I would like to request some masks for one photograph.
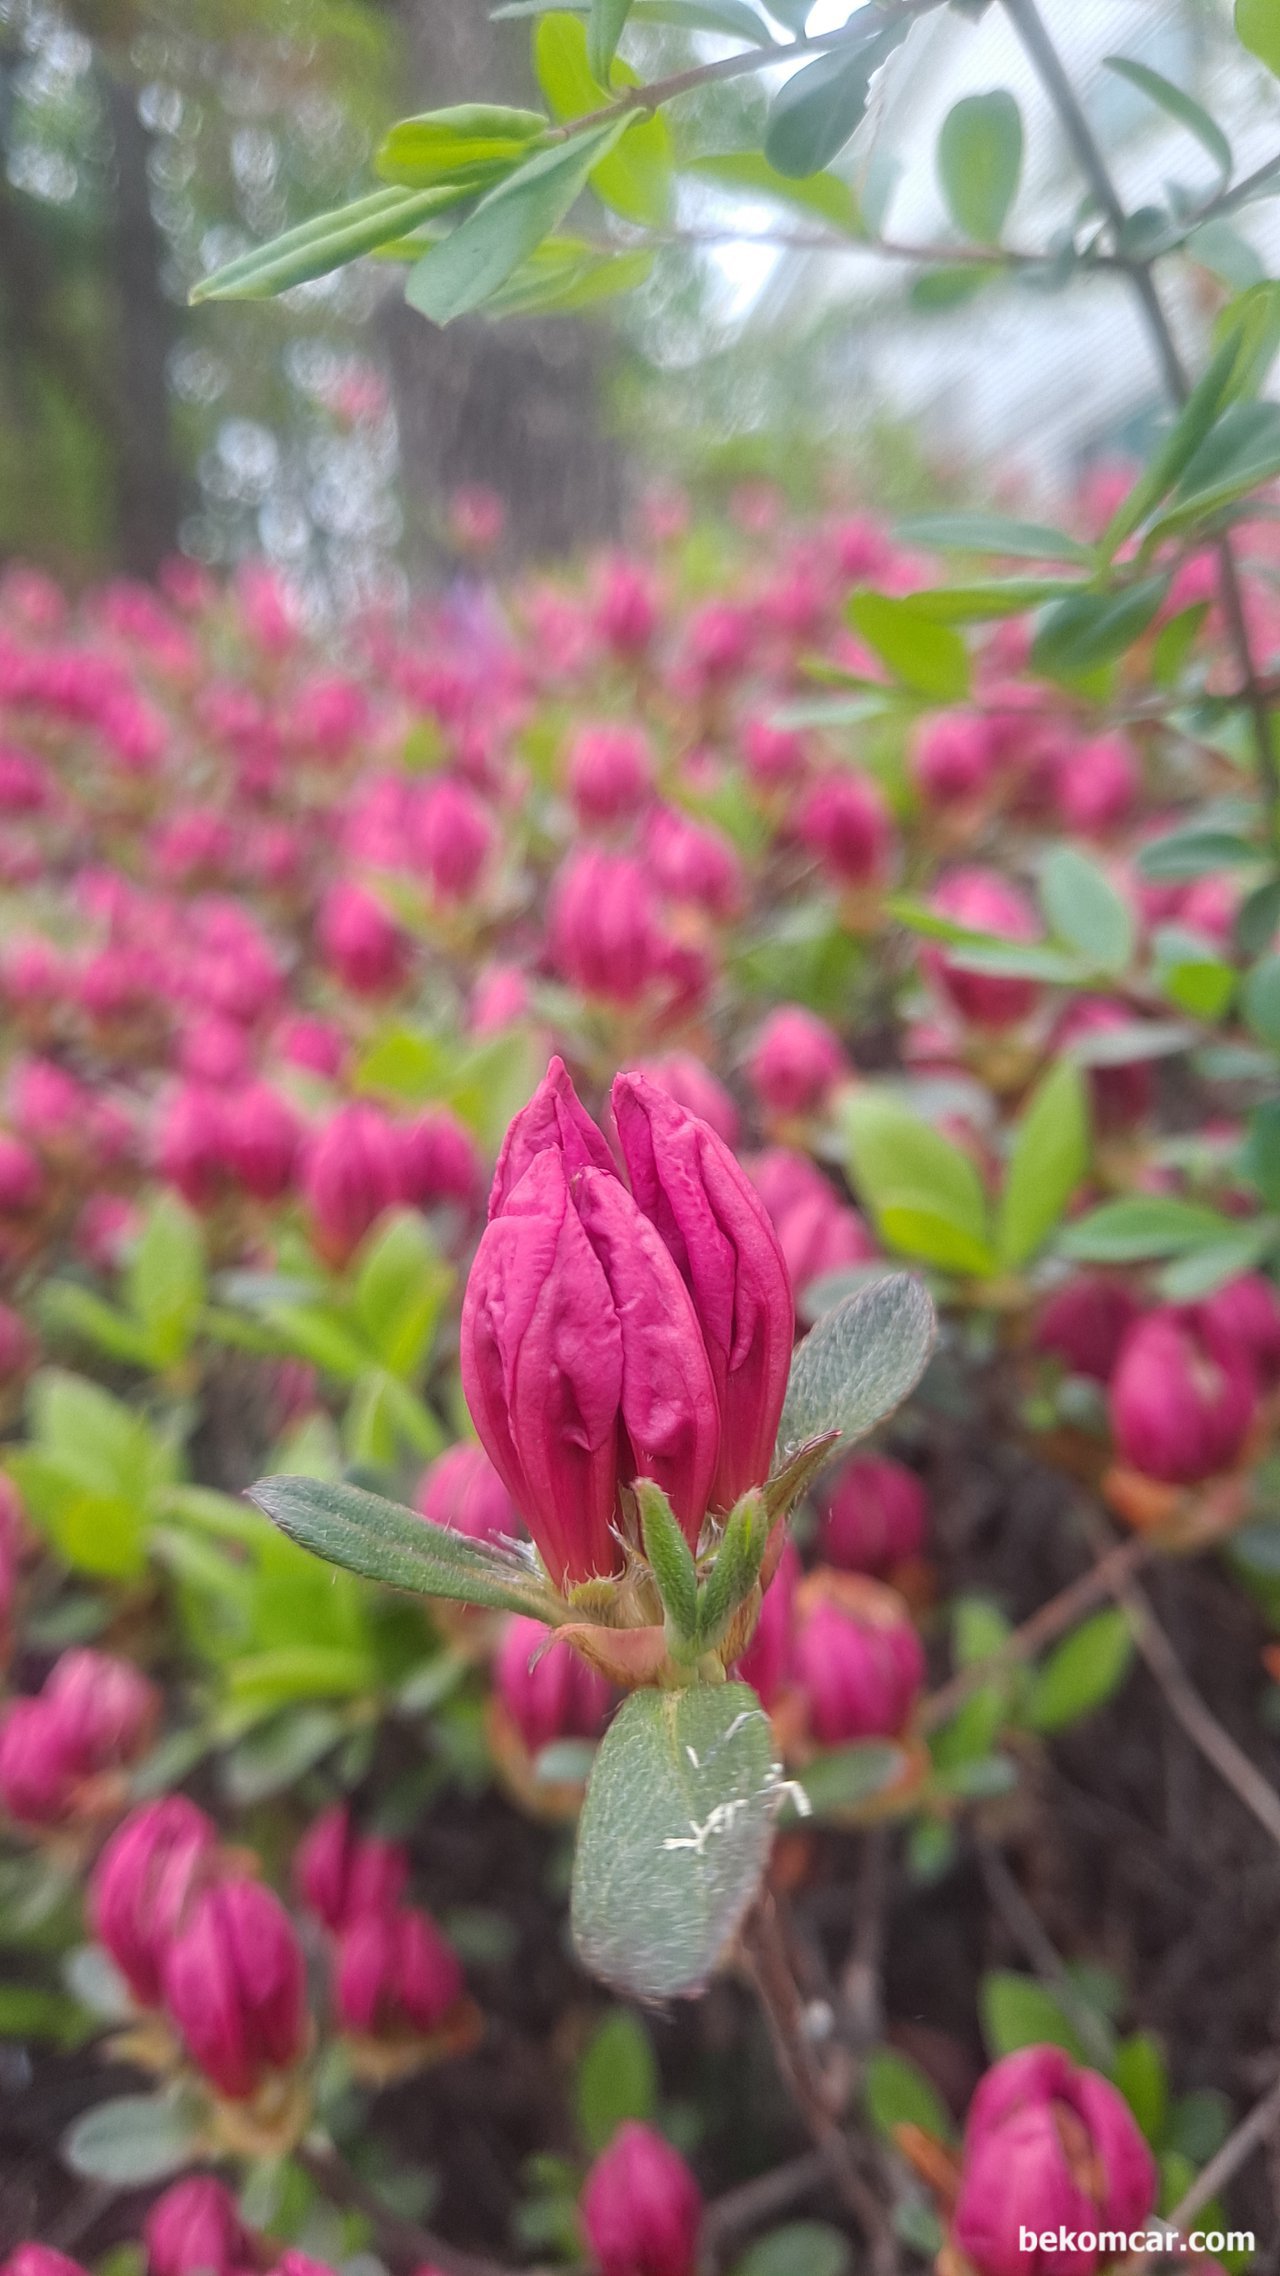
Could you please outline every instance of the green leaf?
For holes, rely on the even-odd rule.
[[[1179,926],[1158,927],[1152,937],[1152,958],[1156,981],[1170,1001],[1195,1018],[1211,1022],[1218,1020],[1230,1005],[1240,979],[1236,970],[1208,940]]]
[[[945,313],[974,299],[990,284],[1005,279],[1007,272],[999,262],[985,263],[971,262],[920,270],[913,279],[908,292],[908,304],[913,312],[925,314]]]
[[[480,306],[500,288],[543,239],[558,227],[598,164],[617,145],[628,124],[624,118],[576,135],[528,160],[482,198],[462,222],[415,266],[406,285],[406,300],[419,312],[441,326]]]
[[[490,319],[549,312],[568,313],[633,290],[646,281],[655,262],[653,249],[641,248],[629,253],[604,254],[584,240],[555,237],[545,240],[505,285],[487,300],[483,314]]]
[[[1103,1263],[1133,1262],[1180,1255],[1238,1230],[1234,1221],[1205,1206],[1170,1196],[1142,1196],[1106,1202],[1065,1229],[1058,1244],[1060,1252],[1077,1261]]]
[[[1002,89],[988,93],[963,98],[953,106],[942,125],[937,148],[937,167],[942,190],[953,220],[966,236],[982,244],[997,244],[1021,178],[1024,139],[1021,112],[1014,96]]]
[[[857,200],[850,186],[837,176],[823,171],[803,178],[787,177],[777,171],[760,151],[747,151],[704,155],[685,163],[683,173],[816,215],[852,238],[861,234],[861,220]]]
[[[604,1981],[643,2000],[701,1993],[756,1896],[767,1861],[778,1794],[771,1725],[754,1694],[739,1682],[674,1691],[640,1690],[631,1694],[604,1735],[595,1760],[579,1824],[572,1893],[572,1934],[582,1963]]]
[[[928,1196],[905,1191],[896,1191],[884,1196],[877,1217],[877,1226],[887,1246],[896,1253],[952,1273],[985,1277],[995,1268],[991,1248],[932,1204]]]
[[[1047,611],[1031,649],[1032,669],[1049,677],[1076,679],[1116,662],[1148,629],[1166,596],[1169,579],[1161,575],[1109,592],[1084,592],[1054,604]]]
[[[620,38],[629,13],[630,0],[591,0],[587,34],[588,61],[597,80],[607,84]]]
[[[62,2154],[71,2171],[83,2178],[119,2189],[141,2188],[175,2174],[198,2154],[194,2115],[169,2096],[137,2094],[101,2101],[75,2120],[62,2141]]]
[[[850,1145],[850,1174],[859,1195],[879,1221],[886,1209],[908,1200],[913,1207],[924,1203],[982,1250],[988,1241],[987,1201],[979,1172],[966,1153],[888,1093],[867,1086],[854,1094],[845,1108],[845,1126]]]
[[[984,2038],[993,2060],[1031,2045],[1043,2043],[1062,2047],[1076,2062],[1087,2063],[1089,2059],[1075,2027],[1056,1998],[1033,1979],[1010,1971],[994,1970],[981,1979],[979,2006]]]
[[[1235,30],[1242,44],[1263,62],[1272,73],[1280,77],[1280,13],[1275,0],[1235,0]]]
[[[1251,1180],[1265,1201],[1273,1208],[1280,1209],[1280,1100],[1271,1100],[1255,1108],[1249,1118],[1245,1143],[1240,1159],[1241,1172]]]
[[[745,0],[632,0],[630,13],[633,20],[666,24],[687,32],[707,31],[762,47],[773,44],[768,29]],[[587,15],[591,0],[508,0],[490,13],[493,22],[538,17],[555,11]]]
[[[1092,963],[1096,970],[1112,973],[1125,972],[1135,951],[1137,929],[1132,909],[1101,866],[1072,846],[1056,848],[1044,863],[1039,882],[1041,904],[1051,931]]]
[[[982,554],[1038,561],[1059,561],[1095,566],[1094,551],[1064,532],[1049,526],[977,512],[953,512],[911,516],[897,523],[897,535],[903,543],[937,551]]]
[[[1167,2067],[1159,2044],[1152,2033],[1139,2031],[1123,2039],[1116,2049],[1113,2068],[1114,2083],[1128,2103],[1147,2141],[1155,2148],[1162,2142],[1167,2125],[1169,2100]]]
[[[904,685],[936,702],[949,703],[964,700],[970,688],[969,656],[959,633],[936,622],[909,599],[899,599],[869,591],[856,593],[847,610],[852,626]]]
[[[770,108],[764,144],[765,157],[781,175],[801,179],[824,170],[852,137],[864,115],[872,76],[905,35],[906,22],[886,28],[880,25],[846,38],[835,52],[822,56],[795,72],[776,93]]]
[[[350,1485],[297,1477],[274,1477],[257,1482],[248,1497],[293,1541],[328,1562],[397,1589],[554,1620],[564,1614],[560,1602],[517,1553],[474,1542],[389,1501]]]
[[[1159,881],[1180,881],[1214,873],[1221,868],[1253,864],[1263,858],[1262,851],[1256,843],[1236,833],[1218,829],[1191,827],[1169,833],[1142,846],[1137,853],[1136,866],[1143,876]]]
[[[347,1727],[335,1709],[318,1704],[303,1706],[260,1723],[226,1754],[221,1777],[229,1802],[238,1807],[252,1807],[276,1795],[288,1792],[338,1744]]]
[[[914,610],[938,623],[958,623],[996,620],[1029,612],[1057,599],[1070,597],[1079,587],[1079,581],[1060,578],[1009,578],[983,584],[946,586],[911,593]]]
[[[1065,1058],[1052,1067],[1034,1091],[1018,1122],[998,1215],[997,1244],[1001,1263],[1014,1269],[1024,1264],[1053,1232],[1087,1170],[1090,1150],[1089,1117],[1085,1081],[1077,1067]]]
[[[76,2000],[64,1992],[34,1985],[0,1982],[0,2039],[11,2041],[31,2039],[51,2042],[69,2053],[83,2044],[99,2027],[96,2019]]]
[[[1262,1041],[1280,1051],[1280,954],[1272,954],[1254,966],[1245,978],[1241,990],[1241,1010],[1248,1027]]]
[[[847,1445],[866,1435],[904,1401],[922,1377],[933,1347],[936,1325],[932,1301],[922,1283],[907,1274],[895,1274],[852,1294],[814,1326],[794,1356],[778,1437],[779,1459],[809,1442],[837,1430]]]
[[[1163,1300],[1172,1303],[1193,1302],[1216,1291],[1230,1281],[1262,1264],[1280,1245],[1280,1219],[1267,1217],[1240,1225],[1234,1233],[1217,1242],[1192,1251],[1165,1265],[1158,1278],[1158,1292]]]
[[[817,1755],[804,1767],[803,1788],[813,1818],[840,1817],[880,1795],[902,1777],[909,1764],[904,1748],[890,1741],[868,1740]]]
[[[945,2144],[954,2138],[954,2128],[949,2112],[933,2084],[919,2066],[890,2046],[880,2046],[873,2051],[866,2066],[863,2091],[867,2112],[878,2131],[893,2140],[895,2127],[904,2124],[914,2125]]]
[[[1133,1640],[1125,1614],[1119,1608],[1107,1608],[1087,1620],[1055,1648],[1035,1677],[1028,1705],[1028,1716],[1033,1728],[1043,1733],[1056,1731],[1094,1711],[1111,1697],[1124,1679],[1133,1658]]]
[[[187,1352],[204,1303],[206,1286],[203,1234],[197,1217],[174,1195],[162,1192],[150,1206],[140,1235],[131,1252],[125,1286],[129,1308],[146,1332],[154,1363],[160,1370],[177,1362]]]
[[[634,1490],[640,1513],[644,1549],[667,1615],[682,1642],[692,1640],[698,1631],[698,1583],[694,1556],[662,1489],[648,1478],[637,1479]]]
[[[1238,911],[1234,931],[1234,945],[1237,953],[1242,959],[1251,960],[1264,954],[1280,927],[1280,876],[1252,889]]]
[[[460,193],[447,187],[413,192],[388,187],[288,231],[217,269],[198,283],[189,295],[192,305],[212,299],[268,298],[329,272],[402,236],[421,222],[458,202]]]
[[[410,1381],[419,1374],[453,1283],[453,1271],[441,1258],[423,1218],[414,1211],[402,1211],[381,1222],[360,1254],[356,1275],[355,1308],[359,1324],[382,1365],[401,1380]]]
[[[1280,474],[1280,405],[1266,401],[1229,403],[1187,465],[1168,509],[1152,524],[1148,542],[1176,534],[1203,521]]]
[[[755,2239],[741,2259],[734,2264],[733,2276],[846,2276],[852,2258],[848,2239],[829,2224],[813,2221],[790,2222]]]
[[[589,173],[590,186],[605,204],[625,218],[639,224],[660,227],[668,217],[672,177],[672,154],[669,130],[659,111],[649,116],[633,113],[621,121],[624,129],[617,144]],[[613,90],[640,85],[637,73],[621,62],[613,66],[609,87],[591,64],[588,53],[588,33],[579,17],[558,11],[540,20],[535,39],[535,61],[540,85],[557,120],[570,122],[596,112],[608,104]]]
[[[75,1282],[53,1281],[39,1293],[40,1317],[48,1330],[64,1332],[129,1365],[146,1367],[151,1364],[151,1346],[145,1331],[107,1301]]]
[[[659,2106],[660,2080],[651,2038],[641,2018],[619,2008],[607,2015],[592,2037],[578,2065],[574,2087],[578,2131],[587,2154],[593,2158],[608,2146],[619,2126],[628,2121],[652,2122]]]
[[[1188,130],[1207,153],[1219,171],[1221,188],[1230,180],[1234,164],[1230,143],[1219,125],[1195,99],[1150,67],[1112,54],[1103,59],[1105,66],[1137,88]]]
[[[384,179],[416,190],[460,177],[485,179],[518,163],[531,145],[545,136],[550,122],[542,113],[496,105],[466,104],[397,121],[388,131],[375,156],[375,167]]]
[[[734,1613],[744,1603],[758,1581],[770,1531],[770,1514],[764,1494],[754,1489],[744,1494],[729,1516],[712,1568],[699,1593],[698,1636],[705,1648],[711,1649],[720,1643]]]

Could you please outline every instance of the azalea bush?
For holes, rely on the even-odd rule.
[[[72,601],[31,570],[0,586],[0,855],[7,887],[0,1195],[0,1596],[10,1696],[0,1726],[0,2014],[27,2079],[61,2106],[7,2264],[13,2276],[169,2276],[594,2267],[604,2276],[822,2276],[934,2263],[948,2276],[1250,2260],[1267,2201],[1251,2156],[1279,2122],[1271,2028],[1280,1602],[1280,864],[1272,675],[1279,644],[1274,286],[1225,299],[1195,378],[1167,335],[1150,264],[1193,234],[1128,239],[1097,184],[1074,257],[1122,268],[1170,350],[1175,407],[1151,463],[1103,469],[1051,524],[954,509],[893,526],[840,497],[805,522],[756,489],[715,528],[651,495],[624,550],[507,588],[485,576],[501,501],[455,502],[473,568],[444,595],[317,634],[267,569],[219,586],[190,564]],[[627,8],[537,20],[547,117],[469,108],[392,130],[386,191],[224,271],[211,290],[273,289],[457,212],[450,235],[414,243],[410,298],[436,319],[566,268],[552,229],[589,179],[608,206],[657,159],[668,98],[613,60]],[[781,89],[753,180],[818,197],[911,10],[831,35]],[[1005,106],[944,134],[953,182],[1000,181],[1017,188]],[[1213,148],[1214,121],[1149,71],[1144,90]],[[1275,63],[1267,11],[1241,4],[1241,36]]]

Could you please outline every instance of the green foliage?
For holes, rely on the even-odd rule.
[[[1236,0],[1234,18],[1237,34],[1243,44],[1275,74],[1280,77],[1280,20],[1273,0]]]
[[[549,233],[558,227],[602,160],[619,144],[627,124],[621,119],[585,131],[525,161],[480,200],[462,223],[414,265],[405,290],[409,304],[441,326],[479,307],[506,282]]]
[[[596,2029],[577,2067],[574,2090],[577,2129],[587,2154],[594,2157],[606,2148],[620,2125],[628,2121],[651,2123],[657,2114],[660,2084],[651,2036],[640,2018],[626,2009],[611,2010]]]
[[[856,593],[849,606],[849,618],[854,631],[871,646],[906,688],[929,701],[943,703],[963,700],[969,689],[969,658],[963,641],[957,632],[936,622],[914,598],[898,599],[869,591]]]
[[[867,29],[855,25],[849,39],[835,51],[801,67],[780,87],[771,104],[764,145],[765,156],[778,173],[801,180],[824,170],[852,138],[865,111],[872,76],[904,36],[906,21],[886,28],[877,22]]]
[[[850,1145],[850,1175],[860,1196],[870,1207],[882,1236],[901,1252],[953,1271],[983,1274],[995,1269],[989,1241],[986,1200],[977,1170],[969,1157],[931,1126],[887,1094],[864,1087],[849,1101],[844,1121]]]
[[[777,1797],[770,1724],[751,1691],[739,1683],[672,1692],[636,1691],[627,1698],[597,1751],[580,1823],[574,1867],[572,1917],[575,1945],[585,1966],[615,1988],[646,2000],[690,1995],[702,1990],[756,1894],[767,1858]]]
[[[1044,2043],[1061,2047],[1075,2061],[1088,2064],[1090,2058],[1076,2026],[1059,2000],[1032,1977],[995,1969],[982,1978],[979,2001],[982,2031],[992,2061],[1027,2046]]]
[[[5,1465],[18,1487],[31,1518],[70,1568],[118,1581],[137,1577],[145,1570],[149,1529],[162,1511],[181,1470],[177,1436],[172,1427],[154,1428],[145,1416],[84,1377],[48,1367],[34,1377],[29,1394],[30,1441],[7,1451]]]
[[[557,1617],[557,1601],[520,1555],[474,1541],[355,1486],[299,1477],[277,1477],[260,1481],[252,1491],[253,1500],[289,1538],[327,1562],[397,1589],[551,1619]]]
[[[784,1455],[834,1431],[848,1444],[862,1437],[896,1409],[920,1380],[931,1351],[936,1327],[932,1303],[921,1283],[907,1276],[893,1274],[853,1294],[817,1323],[794,1356],[779,1432],[779,1452]]]
[[[798,2221],[773,2230],[755,2240],[734,2267],[733,2276],[847,2276],[851,2255],[848,2239],[828,2224],[813,2221]]]
[[[680,1642],[687,1643],[696,1637],[699,1623],[698,1584],[694,1558],[665,1494],[649,1479],[639,1479],[634,1489],[640,1512],[644,1548],[668,1618]]]
[[[1052,1067],[1034,1092],[1016,1126],[998,1216],[996,1239],[1001,1264],[1017,1269],[1040,1248],[1057,1226],[1088,1167],[1090,1144],[1087,1092],[1080,1071],[1067,1059]]]
[[[875,2049],[867,2064],[862,2091],[868,2115],[878,2131],[891,2140],[898,2124],[916,2125],[939,2141],[949,2142],[955,2133],[948,2111],[936,2089],[917,2064],[893,2048],[884,2045]]]
[[[1104,1705],[1121,1685],[1132,1661],[1133,1643],[1128,1621],[1122,1610],[1108,1608],[1091,1617],[1056,1647],[1038,1671],[1029,1698],[1027,1712],[1033,1728],[1046,1733],[1066,1727]]]
[[[141,2188],[168,2178],[189,2164],[198,2150],[197,2113],[186,2108],[180,2098],[164,2094],[122,2096],[95,2104],[73,2123],[62,2143],[62,2154],[71,2171],[86,2180],[103,2184],[113,2189]]]
[[[1004,89],[963,98],[950,110],[939,135],[937,162],[939,177],[951,216],[962,234],[982,244],[996,244],[1016,196],[1022,172],[1024,136],[1021,113],[1016,99]]]

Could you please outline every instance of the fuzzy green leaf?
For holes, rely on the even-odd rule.
[[[257,1482],[249,1497],[289,1538],[325,1561],[397,1589],[554,1620],[564,1614],[560,1602],[516,1553],[473,1541],[425,1519],[408,1509],[353,1486],[302,1477],[274,1477]]]

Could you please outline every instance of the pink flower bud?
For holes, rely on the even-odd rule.
[[[334,1957],[334,2000],[340,2028],[358,2036],[378,2038],[429,2037],[437,2031],[464,1995],[463,1975],[456,1953],[431,1918],[423,1910],[404,1908],[394,1912],[364,1913],[342,1931]]]
[[[408,944],[404,933],[374,895],[356,883],[335,884],[326,897],[320,913],[318,929],[320,949],[326,965],[347,988],[360,995],[376,996],[398,987],[406,976]]]
[[[747,721],[743,733],[743,755],[747,772],[758,787],[765,791],[793,787],[804,779],[809,767],[808,747],[803,734],[773,726],[766,718],[752,718]]]
[[[88,2276],[84,2267],[59,2251],[35,2240],[18,2244],[0,2266],[0,2276]]]
[[[1015,942],[1033,942],[1041,936],[1035,913],[1021,891],[997,872],[976,868],[954,870],[936,889],[929,904],[936,914],[966,929]],[[964,1020],[993,1030],[1012,1025],[1027,1017],[1038,1001],[1039,989],[1033,980],[968,971],[955,964],[942,946],[928,944],[922,954],[923,965]]]
[[[566,1176],[571,1180],[580,1169],[593,1166],[607,1175],[617,1175],[617,1168],[606,1139],[581,1104],[562,1058],[555,1056],[529,1102],[511,1121],[500,1148],[488,1205],[490,1218],[496,1215],[537,1156],[550,1148],[562,1156]]]
[[[557,1642],[542,1622],[514,1615],[506,1624],[494,1663],[495,1692],[532,1757],[556,1740],[576,1738],[595,1739],[601,1734],[612,1702],[608,1684],[573,1649]]]
[[[912,763],[913,778],[924,802],[935,807],[955,806],[976,797],[988,788],[998,770],[998,752],[988,719],[968,712],[947,712],[936,715],[924,723],[915,745]]]
[[[877,1583],[834,1574],[829,1581],[819,1572],[805,1585],[794,1646],[796,1677],[806,1696],[812,1733],[819,1745],[833,1748],[864,1739],[897,1737],[903,1730],[924,1681],[924,1649],[899,1597]]]
[[[699,1058],[687,1051],[672,1051],[659,1058],[643,1062],[637,1071],[689,1113],[708,1124],[730,1149],[736,1147],[740,1124],[737,1106],[724,1086]]]
[[[659,622],[659,597],[651,576],[643,565],[619,555],[606,563],[595,602],[595,626],[602,640],[619,656],[634,657],[642,655],[654,638]]]
[[[347,1050],[346,1040],[340,1029],[329,1022],[312,1018],[291,1018],[282,1023],[275,1036],[275,1044],[284,1062],[331,1079],[337,1079],[342,1070]]]
[[[445,1108],[426,1111],[399,1133],[401,1198],[424,1211],[449,1203],[471,1211],[481,1198],[483,1170],[478,1147],[470,1130]]]
[[[732,1670],[736,1678],[750,1685],[767,1710],[772,1710],[791,1675],[795,1591],[801,1575],[800,1559],[792,1542],[786,1542],[777,1569],[763,1596],[759,1619],[750,1643]]]
[[[1112,1134],[1127,1131],[1148,1119],[1153,1108],[1155,1091],[1153,1062],[1140,1056],[1133,1059],[1087,1065],[1087,1078],[1095,1123],[1101,1131]],[[1132,1027],[1132,1017],[1122,1005],[1098,998],[1083,998],[1073,1004],[1059,1024],[1055,1038],[1055,1050]]]
[[[43,1195],[44,1179],[39,1160],[29,1147],[6,1132],[0,1131],[0,1215],[22,1216],[37,1208]]]
[[[693,2175],[677,2151],[648,2126],[628,2120],[589,2170],[579,2203],[584,2234],[601,2276],[695,2276],[703,2200]]]
[[[19,1824],[34,1827],[55,1825],[69,1813],[79,1777],[70,1758],[66,1738],[44,1697],[21,1697],[11,1703],[0,1726],[0,1803],[10,1818]]]
[[[260,1082],[250,1084],[227,1099],[226,1138],[228,1165],[235,1180],[253,1197],[264,1202],[278,1200],[291,1186],[302,1143],[302,1127],[293,1109],[270,1085]]]
[[[322,1254],[335,1263],[344,1263],[380,1216],[402,1198],[403,1152],[400,1134],[377,1107],[355,1102],[339,1110],[309,1144],[303,1168],[302,1188]]]
[[[951,2229],[955,2244],[980,2276],[1026,2276],[1027,2269],[1058,2271],[1058,2276],[1086,2276],[1112,2256],[1082,2245],[1064,2254],[1028,2254],[1021,2249],[1020,2230],[1067,2230],[1089,2233],[1143,2228],[1155,2198],[1157,2170],[1128,2106],[1113,2086],[1091,2070],[1077,2068],[1060,2049],[1036,2045],[1004,2058],[989,2071],[973,2096],[965,2133],[963,2171]]]
[[[665,805],[654,810],[645,833],[645,848],[650,871],[665,895],[674,903],[701,909],[719,922],[730,922],[740,911],[744,898],[743,870],[736,851],[721,832]]]
[[[1257,1380],[1248,1348],[1201,1306],[1157,1309],[1135,1323],[1124,1339],[1110,1387],[1111,1422],[1120,1456],[1128,1466],[1166,1484],[1192,1484],[1233,1467],[1243,1448],[1257,1408]]]
[[[163,1967],[165,2004],[195,2065],[227,2100],[249,2099],[269,2073],[290,2069],[304,2051],[307,2024],[303,1959],[293,1925],[274,1893],[253,1880],[235,1878],[218,1882],[201,1896],[168,1951]]]
[[[664,1488],[690,1541],[700,1532],[719,1453],[719,1416],[710,1366],[690,1299],[667,1249],[614,1174],[593,1166],[577,1169],[556,1149],[536,1155],[485,1230],[468,1281],[461,1326],[462,1385],[475,1426],[559,1587],[618,1570],[622,1552],[613,1531],[620,1484],[648,1475]]]
[[[928,1522],[928,1499],[919,1477],[904,1465],[886,1457],[864,1456],[847,1463],[839,1474],[824,1511],[820,1541],[822,1561],[838,1569],[876,1574],[917,1555],[923,1546]]]
[[[799,1005],[783,1005],[770,1014],[759,1031],[747,1063],[748,1077],[763,1109],[780,1115],[806,1115],[822,1112],[834,1087],[849,1073],[849,1064],[839,1039],[827,1023]]]
[[[161,2005],[164,1959],[196,1895],[216,1871],[218,1830],[204,1812],[182,1795],[173,1795],[145,1804],[131,1812],[111,1837],[94,1866],[90,1884],[90,1916],[95,1936],[123,1975],[135,2000],[144,2008]]]
[[[571,747],[567,764],[568,789],[580,823],[613,823],[636,816],[653,792],[653,760],[646,738],[640,731],[619,725],[582,728]]]
[[[1135,754],[1127,741],[1118,734],[1067,747],[1058,759],[1053,788],[1053,801],[1059,817],[1069,830],[1085,834],[1105,834],[1130,817],[1141,788],[1141,778]]]
[[[469,1034],[478,1038],[500,1033],[529,1017],[531,1008],[528,981],[520,967],[495,963],[484,968],[477,977],[471,996],[468,1029]]]
[[[212,1206],[223,1191],[227,1175],[230,1149],[229,1126],[224,1095],[213,1087],[188,1085],[172,1094],[156,1134],[155,1154],[158,1171],[194,1210],[205,1210]]]
[[[231,2191],[215,2177],[191,2175],[174,2184],[155,2200],[143,2224],[143,2242],[146,2252],[147,2276],[237,2276],[237,2272],[254,2266],[254,2241],[242,2224]]]
[[[869,1229],[853,1206],[841,1202],[823,1172],[808,1157],[790,1149],[775,1146],[751,1158],[746,1166],[775,1227],[794,1291],[799,1293],[820,1276],[874,1260],[879,1252]]]
[[[1199,1313],[1219,1331],[1231,1337],[1244,1348],[1253,1361],[1259,1384],[1268,1390],[1280,1383],[1280,1294],[1274,1282],[1259,1273],[1249,1273],[1232,1280],[1198,1305]]]
[[[431,1463],[419,1481],[414,1505],[424,1517],[476,1540],[491,1541],[520,1535],[520,1518],[508,1490],[482,1447],[463,1440],[445,1451]]]
[[[569,855],[553,881],[548,939],[552,964],[560,975],[588,995],[627,1005],[635,1003],[662,979],[669,950],[649,873],[634,857],[589,847]]]
[[[477,890],[496,835],[491,814],[471,790],[450,778],[441,778],[420,796],[413,819],[413,847],[440,901],[458,904],[469,899]]]
[[[179,1040],[178,1063],[181,1072],[196,1090],[205,1092],[249,1081],[252,1065],[248,1039],[243,1029],[233,1022],[216,1015],[195,1018],[187,1024]]]
[[[1035,1349],[1060,1359],[1070,1373],[1104,1384],[1109,1382],[1125,1337],[1141,1313],[1138,1300],[1123,1281],[1099,1273],[1074,1275],[1041,1306],[1032,1336]]]
[[[762,1483],[769,1473],[787,1383],[794,1337],[794,1308],[785,1260],[766,1211],[744,1171],[714,1132],[637,1074],[621,1074],[612,1086],[613,1111],[635,1201],[667,1247],[690,1294],[709,1360],[720,1412],[720,1451],[712,1492],[713,1506],[728,1510],[748,1487]]]
[[[138,1760],[151,1741],[160,1712],[160,1695],[146,1677],[130,1663],[87,1647],[65,1651],[46,1679],[40,1698],[55,1718],[71,1763],[82,1778]]]
[[[822,775],[802,801],[797,818],[798,836],[835,884],[842,887],[865,887],[882,882],[888,870],[892,838],[891,820],[881,792],[868,777],[843,769]]]
[[[393,1913],[403,1896],[409,1876],[409,1858],[402,1844],[358,1833],[346,1804],[333,1804],[313,1821],[296,1849],[293,1862],[293,1881],[298,1900],[332,1932],[342,1931],[367,1914]]]

